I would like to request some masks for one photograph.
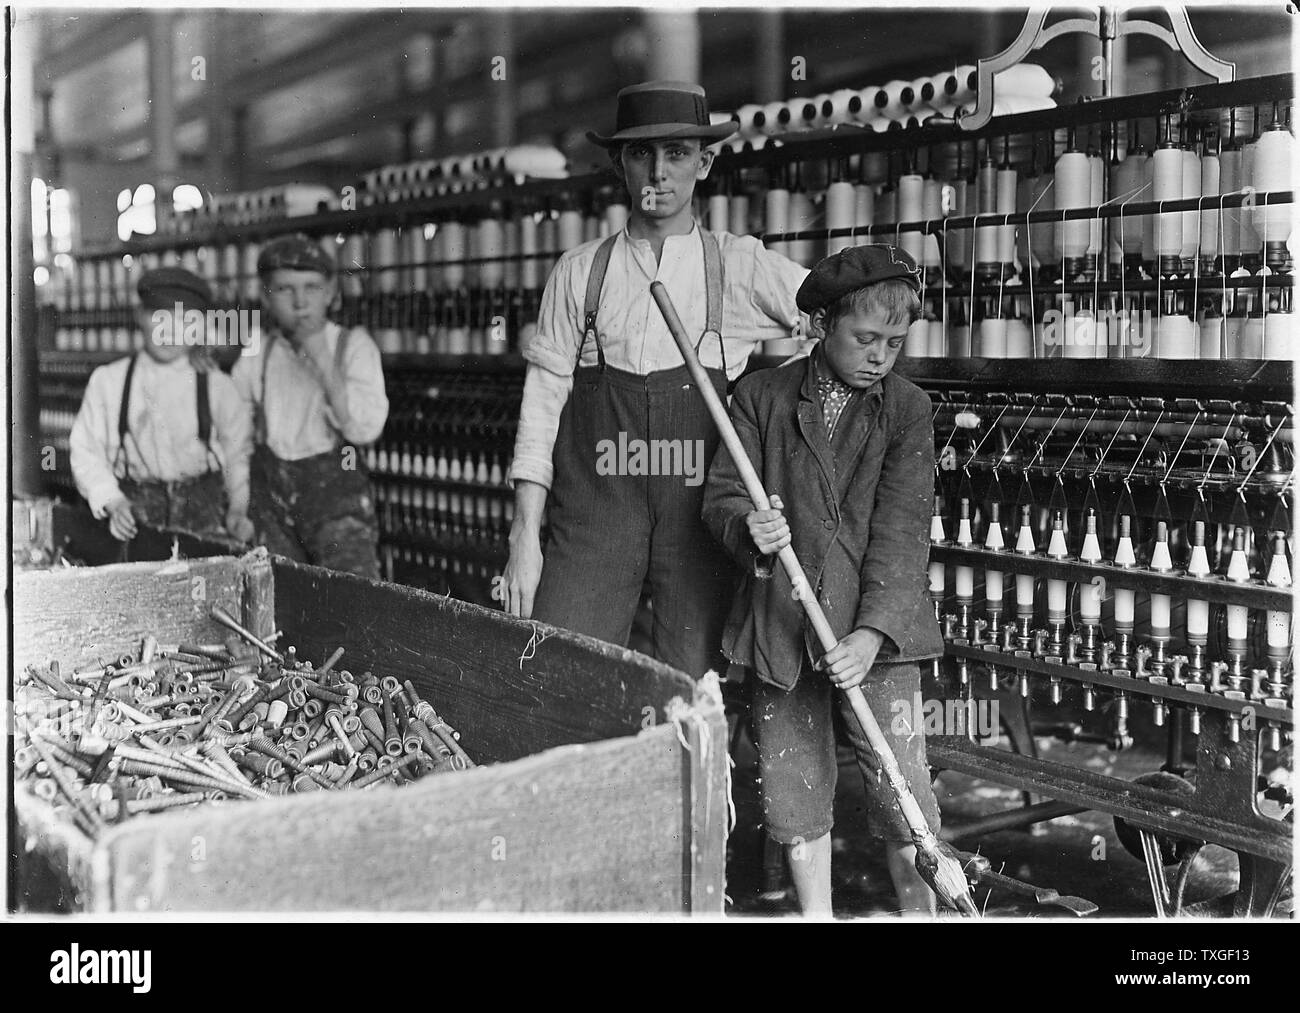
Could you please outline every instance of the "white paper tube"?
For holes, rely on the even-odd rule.
[[[729,201],[729,224],[728,231],[736,235],[746,235],[750,233],[749,218],[749,197],[744,194],[733,194]]]
[[[987,358],[1007,358],[1007,320],[1003,318],[986,318],[979,322],[975,334],[978,349],[977,356]]]
[[[1239,606],[1227,606],[1227,614],[1228,638],[1235,640],[1243,640],[1247,639],[1248,623],[1248,608]]]
[[[1055,167],[1055,208],[1059,210],[1086,207],[1090,198],[1091,180],[1087,155],[1081,151],[1064,152],[1057,161]],[[1057,256],[1065,258],[1081,258],[1087,253],[1090,229],[1087,219],[1056,223],[1056,237],[1055,244]]]
[[[903,354],[910,357],[923,357],[928,354],[929,346],[929,321],[922,318],[911,323],[904,341]]]
[[[1199,246],[1201,258],[1213,258],[1219,253],[1219,232],[1220,216],[1218,208],[1207,206],[1200,215],[1200,227]],[[1199,191],[1202,196],[1220,194],[1220,157],[1215,154],[1203,154],[1200,160],[1201,173]]]
[[[1182,153],[1182,199],[1199,198],[1201,195],[1201,169],[1200,158],[1197,152],[1185,149]],[[1182,245],[1179,252],[1180,258],[1185,261],[1198,256],[1201,227],[1201,214],[1197,211],[1188,211],[1182,213]]]
[[[1290,360],[1294,357],[1296,347],[1294,314],[1289,312],[1272,312],[1263,317],[1262,358]]]
[[[1009,214],[1017,211],[1017,174],[1013,167],[998,169],[996,180],[996,209],[998,213]],[[1001,225],[996,228],[997,242],[997,260],[1003,264],[1011,264],[1015,259],[1015,240],[1017,228],[1015,225]]]
[[[899,223],[920,221],[923,217],[923,202],[924,180],[919,174],[911,173],[900,177],[898,182],[897,219]],[[897,244],[919,264],[922,260],[922,234],[918,232],[899,232]]]
[[[831,184],[826,190],[826,225],[827,229],[850,228],[856,226],[856,196],[853,183],[845,181],[838,181]],[[833,237],[828,240],[827,256],[837,254],[840,250],[859,244],[853,236]]]
[[[1207,315],[1200,321],[1199,334],[1198,357],[1202,359],[1223,359],[1225,335],[1224,320],[1223,316],[1213,316]]]
[[[945,357],[947,340],[943,321],[939,319],[929,321],[927,333],[927,356],[938,358]]]
[[[1263,132],[1256,147],[1254,165],[1255,185],[1258,191],[1291,190],[1294,183],[1294,152],[1295,142],[1290,132],[1284,129],[1270,129]],[[1254,212],[1255,229],[1265,242],[1286,242],[1291,236],[1294,205],[1258,205]]]

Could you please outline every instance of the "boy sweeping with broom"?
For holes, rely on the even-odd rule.
[[[884,838],[889,869],[903,913],[935,913],[935,896],[916,869],[912,833],[842,690],[860,686],[881,727],[889,728],[892,701],[909,701],[921,690],[918,661],[942,654],[942,642],[925,589],[934,458],[930,400],[921,389],[891,371],[910,325],[920,314],[921,274],[909,255],[891,246],[851,247],[817,264],[795,297],[821,341],[808,358],[753,374],[737,386],[730,413],[741,442],[771,497],[772,510],[756,510],[725,444],[714,459],[706,487],[703,520],[745,572],[724,633],[724,649],[731,660],[753,670],[753,717],[768,834],[785,845],[801,908],[807,914],[831,914],[830,836],[837,769],[832,706],[840,706],[863,778],[873,836]],[[930,784],[922,731],[888,737],[890,746],[932,832],[939,830],[939,812]],[[772,565],[781,549],[792,544],[839,643],[823,655],[811,633],[786,573]]]

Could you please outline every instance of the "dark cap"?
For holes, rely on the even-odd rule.
[[[921,271],[908,253],[896,247],[883,244],[873,244],[847,248],[820,261],[803,281],[796,295],[796,302],[799,309],[809,314],[820,308],[829,306],[852,291],[890,279],[897,278],[904,280],[920,295],[922,291]]]
[[[278,237],[265,246],[258,257],[257,272],[263,277],[278,269],[315,271],[332,278],[336,272],[335,259],[321,247],[320,243],[303,234],[299,233]]]
[[[188,307],[207,309],[212,305],[212,295],[210,287],[204,279],[190,271],[179,267],[162,267],[145,272],[137,284],[137,292],[143,306],[153,309],[171,308],[178,302]]]

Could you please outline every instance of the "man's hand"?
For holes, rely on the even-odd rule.
[[[124,496],[120,496],[106,504],[105,508],[109,523],[109,531],[115,539],[125,542],[134,538],[138,532],[130,501]]]
[[[774,555],[791,543],[791,535],[788,523],[781,512],[783,504],[779,497],[774,495],[770,497],[771,509],[750,511],[746,516],[746,521],[750,535],[760,552],[765,555]]]
[[[853,631],[840,640],[838,644],[824,655],[818,666],[826,670],[831,681],[838,689],[845,690],[859,686],[866,678],[884,641],[884,636],[880,631],[867,627]]]
[[[530,531],[511,537],[509,558],[502,577],[494,582],[493,597],[502,603],[503,609],[512,615],[527,619],[531,618],[536,591],[541,579],[543,559],[538,536]]]
[[[254,526],[248,517],[246,510],[235,507],[231,507],[225,514],[225,525],[228,532],[235,538],[244,543],[250,543],[253,539],[255,532]]]

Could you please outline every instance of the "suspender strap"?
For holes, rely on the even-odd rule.
[[[267,437],[266,410],[267,377],[269,360],[276,338],[275,334],[271,333],[268,337],[262,351],[260,395],[255,405],[255,442],[260,445],[265,445]]]
[[[211,451],[210,441],[211,437],[212,421],[209,397],[209,377],[207,372],[197,372],[196,377],[196,391],[197,427],[199,440]]]
[[[603,371],[605,364],[605,358],[596,325],[596,318],[600,297],[612,252],[618,232],[606,238],[598,247],[589,273],[584,305],[583,335],[578,354],[579,361],[588,336],[595,340],[597,349],[599,365]]]
[[[705,338],[710,334],[717,335],[723,372],[726,373],[725,349],[721,333],[723,300],[723,268],[720,247],[716,236],[710,231],[700,228],[704,257],[706,296],[706,317],[705,330],[697,344],[697,353]]]
[[[130,358],[126,373],[120,406],[118,425],[119,446],[117,454],[123,464],[125,479],[130,480],[129,456],[126,452],[126,440],[129,433],[129,413],[131,388],[138,357],[138,353]]]
[[[726,370],[725,350],[721,335],[724,281],[722,260],[719,242],[712,232],[697,226],[701,237],[705,267],[706,313],[705,330],[697,344],[697,352],[707,335],[717,335],[724,374]],[[603,351],[596,325],[596,318],[600,297],[617,233],[606,238],[597,249],[589,274],[584,304],[583,338],[579,350],[578,361],[588,336],[596,341],[600,369],[606,366]]]

